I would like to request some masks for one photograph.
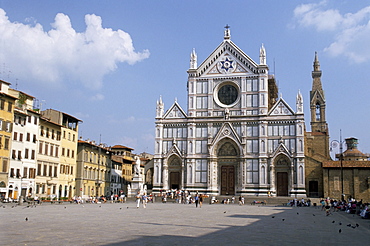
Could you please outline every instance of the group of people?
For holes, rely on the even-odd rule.
[[[145,207],[146,209],[147,204],[149,200],[149,198],[146,192],[145,191],[142,195],[139,190],[135,196],[136,200],[136,207],[138,208],[140,207],[140,203],[142,203],[144,209]]]
[[[347,201],[342,201],[334,199],[327,198],[325,199],[321,199],[320,202],[322,209],[320,210],[325,210],[327,216],[331,215],[332,211],[333,212],[343,211],[347,213],[360,215],[361,217],[366,218],[370,218],[370,208],[369,203],[363,203],[363,201],[362,200],[358,201],[352,198]]]
[[[301,198],[301,200],[299,200],[296,198],[294,199],[289,201],[287,205],[296,207],[310,207],[311,205],[311,200],[309,199],[305,200],[304,198]]]

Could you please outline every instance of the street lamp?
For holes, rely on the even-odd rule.
[[[341,182],[341,200],[344,201],[344,190],[343,173],[343,143],[346,141],[342,141],[342,137],[341,130],[340,128],[340,140],[332,140],[330,144],[330,151],[332,151],[332,148],[336,148],[339,143],[340,155],[340,164]]]

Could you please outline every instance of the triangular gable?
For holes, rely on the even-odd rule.
[[[173,119],[177,118],[182,119],[187,118],[187,116],[185,112],[177,102],[175,102],[165,114],[163,118],[166,119]]]
[[[197,69],[198,76],[205,75],[225,74],[242,73],[247,73],[256,74],[258,69],[257,68],[257,63],[255,62],[237,46],[230,40],[224,40],[211,54]]]
[[[295,114],[291,107],[287,104],[283,98],[279,98],[279,99],[271,109],[268,115],[274,116],[275,115],[293,115]]]
[[[279,154],[284,153],[288,155],[289,156],[291,155],[290,151],[288,149],[282,141],[281,139],[281,143],[278,146],[274,151],[272,156],[277,156]]]
[[[324,96],[322,95],[320,91],[316,90],[311,96],[311,102],[309,103],[314,104],[319,101],[320,102],[325,102]]]
[[[248,74],[253,74],[253,72],[248,68],[244,65],[240,63],[236,57],[229,53],[224,53],[219,57],[214,65],[214,66],[207,70],[206,70],[204,74],[209,75],[214,75],[218,74],[220,75],[225,74],[229,75],[234,74],[241,74],[239,73]]]
[[[241,144],[241,143],[240,139],[232,125],[230,123],[226,122],[221,127],[214,138],[212,144],[212,146],[215,146],[215,144],[224,138],[229,138],[235,141],[236,143]]]
[[[179,149],[176,143],[176,141],[174,138],[174,143],[168,152],[167,151],[166,157],[168,157],[172,155],[172,154],[179,155],[177,156],[182,157],[181,151]]]

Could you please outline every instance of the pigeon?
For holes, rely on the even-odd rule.
[[[357,226],[352,226],[353,229],[357,228],[355,227]]]
[[[339,225],[342,225],[341,221],[340,223],[339,221]]]
[[[339,229],[339,233],[341,233],[341,229]]]
[[[25,221],[28,221],[28,218],[26,216]]]
[[[332,221],[332,223],[335,223],[335,221]]]
[[[299,215],[298,211],[297,214],[298,215]]]
[[[226,213],[226,211],[223,212]]]
[[[285,221],[285,219],[282,219],[282,221]]]
[[[126,208],[129,209],[129,207]]]
[[[314,216],[315,216],[315,214],[311,214]]]
[[[347,224],[347,227],[351,227],[351,224]]]
[[[101,206],[102,205],[98,206],[101,207]]]
[[[272,216],[272,218],[275,218],[275,216]]]
[[[359,227],[359,224],[356,223],[356,227]]]
[[[66,207],[63,208],[66,209]]]
[[[122,209],[121,207],[120,210]]]

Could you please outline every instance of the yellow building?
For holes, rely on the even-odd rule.
[[[74,117],[65,113],[52,109],[48,109],[41,112],[42,116],[59,125],[61,125],[61,133],[60,146],[61,150],[59,163],[60,163],[57,188],[58,189],[57,196],[60,198],[72,198],[75,194],[75,179],[76,173],[77,153],[78,131],[78,124],[82,121]]]
[[[121,163],[122,167],[122,186],[123,190],[127,195],[127,185],[131,183],[133,171],[133,165],[135,162],[134,156],[135,156],[132,152],[134,149],[121,145],[114,145],[111,149],[112,155],[112,159],[116,161]]]
[[[88,141],[78,140],[77,162],[76,185],[76,196],[80,196],[84,199],[88,199],[91,197],[98,197],[103,196],[110,195],[110,182],[109,178],[111,165],[110,154],[109,149],[103,144],[97,144],[93,141]]]
[[[62,126],[53,122],[46,118],[40,116],[40,124],[38,144],[37,167],[37,173],[35,181],[36,183],[36,190],[35,195],[40,198],[44,198],[48,199],[57,198],[58,194],[57,188],[59,183],[59,161],[61,142],[61,132]]]
[[[0,200],[7,198],[7,188],[9,172],[9,159],[11,147],[11,141],[13,121],[14,103],[17,98],[12,96],[8,94],[8,91],[10,83],[0,80]]]

